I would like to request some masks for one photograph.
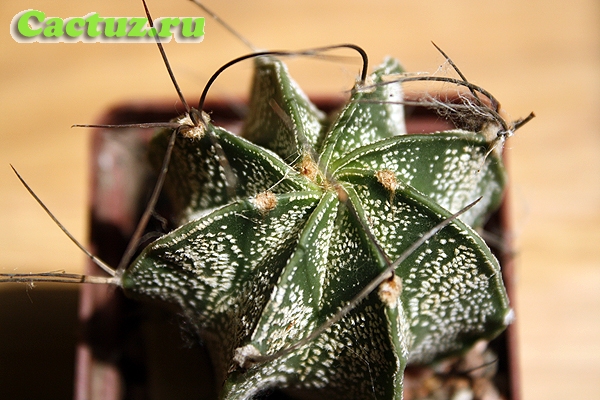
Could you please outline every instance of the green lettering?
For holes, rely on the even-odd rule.
[[[127,34],[127,18],[118,18],[110,17],[108,18],[104,18],[105,26],[104,35],[107,37],[125,37]],[[118,24],[115,30],[115,22]]]
[[[43,36],[47,38],[54,37],[58,37],[62,36],[64,32],[63,29],[63,21],[61,18],[54,17],[48,18],[45,22],[46,26],[43,31]]]
[[[160,24],[160,30],[158,34],[160,38],[168,38],[172,36],[171,28],[180,24],[180,20],[181,19],[177,18],[164,17],[162,18],[157,19],[156,24]]]
[[[129,22],[130,29],[127,35],[129,37],[144,37],[146,34],[145,28],[147,23],[147,19],[146,18],[138,17],[134,17],[136,18],[131,18]]]
[[[41,11],[30,9],[15,15],[11,23],[11,34],[17,42],[31,42],[37,35],[51,40],[59,39],[64,35],[67,42],[74,42],[70,39],[86,37],[83,41],[100,37],[111,39],[118,38],[132,38],[159,37],[168,41],[175,34],[176,41],[192,41],[196,39],[202,40],[204,34],[205,18],[198,18],[188,17],[184,18],[166,17],[157,19],[154,27],[148,25],[148,19],[143,17],[129,18],[122,17],[118,18],[113,17],[107,18],[100,17],[96,12],[88,14],[82,17],[73,17],[65,19],[54,17],[48,17]],[[176,27],[180,29],[172,29]]]
[[[90,13],[85,20],[85,21],[87,25],[87,36],[91,37],[92,38],[98,37],[102,33],[100,29],[98,29],[98,24],[104,22],[104,18],[100,17],[97,13]]]
[[[82,18],[70,18],[65,21],[65,32],[67,36],[74,38],[81,36],[84,32],[83,28],[85,25],[85,20]],[[77,25],[80,29],[76,29]]]
[[[193,19],[190,17],[181,18],[182,22],[182,28],[181,35],[185,38],[195,37],[196,38],[204,36],[204,30],[205,18],[197,18]],[[192,23],[194,23],[194,28],[192,32]]]
[[[39,35],[44,30],[40,27],[39,29],[32,29],[29,20],[32,19],[36,19],[37,23],[41,23],[45,19],[45,15],[43,12],[36,10],[27,10],[19,17],[17,25],[17,29],[20,34],[25,37],[33,37]]]

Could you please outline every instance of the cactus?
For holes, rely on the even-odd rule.
[[[224,382],[222,399],[246,399],[274,387],[304,398],[316,392],[336,398],[402,398],[403,371],[407,363],[428,363],[465,351],[478,339],[495,337],[510,321],[511,312],[497,261],[475,230],[499,204],[506,179],[500,151],[489,151],[498,143],[484,131],[453,130],[421,135],[405,134],[402,86],[399,82],[381,85],[389,77],[403,73],[397,61],[389,58],[370,75],[367,85],[359,82],[347,104],[332,118],[317,110],[290,77],[282,61],[266,56],[257,59],[248,116],[241,138],[208,122],[205,127],[176,140],[166,185],[180,227],[149,245],[124,273],[120,283],[127,294],[178,304],[208,345],[219,382]],[[430,229],[481,196],[482,200],[408,256],[379,286],[331,327],[296,349],[286,351],[326,323]],[[150,153],[158,169],[172,132],[166,129],[153,138]],[[233,192],[229,186],[227,171],[236,178]]]

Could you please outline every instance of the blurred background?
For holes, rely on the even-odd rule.
[[[518,322],[523,399],[600,399],[600,171],[600,3],[595,0],[504,2],[452,1],[252,1],[206,0],[206,4],[260,48],[295,49],[349,42],[363,46],[375,65],[386,55],[398,57],[408,71],[435,71],[445,61],[429,42],[434,41],[449,54],[469,80],[493,93],[514,120],[534,110],[537,116],[507,143],[511,184],[511,201],[518,273],[516,306]],[[69,1],[5,0],[0,5],[0,125],[0,273],[63,270],[80,273],[85,259],[36,204],[9,169],[12,163],[75,237],[86,239],[89,131],[69,128],[74,123],[93,123],[112,105],[131,101],[167,99],[176,102],[176,95],[154,44],[17,44],[9,34],[11,18],[24,9],[36,9],[61,18],[82,16],[94,11],[105,17],[144,16],[139,0]],[[56,398],[70,398],[72,388],[77,288],[40,285],[33,290],[21,285],[0,285],[0,394],[2,398]],[[165,46],[175,73],[189,102],[194,104],[207,78],[223,63],[249,51],[215,22],[207,18],[205,39],[201,44],[184,45],[173,42]],[[310,95],[340,94],[351,87],[360,64],[337,64],[305,59],[291,64],[294,77]],[[235,67],[222,76],[211,90],[211,95],[235,98],[247,96],[251,63]],[[189,1],[148,1],[153,17],[208,16]]]

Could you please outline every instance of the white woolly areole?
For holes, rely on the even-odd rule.
[[[395,274],[393,280],[386,280],[380,284],[378,290],[378,294],[382,302],[384,302],[388,306],[392,308],[396,308],[398,298],[402,291],[402,279]]]
[[[233,360],[240,368],[247,369],[251,367],[256,363],[255,359],[261,356],[261,354],[255,346],[251,345],[247,345],[245,346],[236,348],[234,354]]]
[[[265,192],[258,193],[252,201],[258,210],[262,213],[266,213],[274,209],[277,205],[278,200],[274,194],[270,191],[263,191]]]
[[[503,322],[505,326],[507,326],[513,323],[515,319],[515,314],[513,309],[511,309],[505,314]]]
[[[194,139],[201,139],[205,134],[206,130],[206,126],[210,121],[210,117],[202,110],[201,115],[204,124],[195,125],[189,115],[189,113],[177,119],[177,123],[188,128],[182,130],[182,135],[187,138]]]

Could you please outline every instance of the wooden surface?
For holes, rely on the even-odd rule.
[[[479,2],[462,0],[403,3],[399,1],[314,1],[282,2],[273,0],[256,2],[212,1],[207,4],[260,47],[295,49],[346,42],[362,45],[376,64],[388,53],[400,59],[408,71],[435,71],[444,61],[430,43],[431,39],[444,49],[471,81],[491,91],[515,120],[535,110],[537,117],[509,141],[512,202],[519,274],[517,306],[524,399],[600,399],[600,186],[600,4],[596,0]],[[73,17],[96,11],[102,16],[142,16],[139,1],[4,1],[0,6],[1,45],[0,96],[1,136],[0,161],[0,271],[82,270],[83,256],[53,224],[22,187],[8,166],[11,162],[75,236],[86,239],[88,132],[70,128],[71,123],[93,123],[110,105],[131,100],[176,98],[155,46],[148,44],[16,44],[8,33],[12,16],[27,8],[40,9],[50,16]],[[192,104],[209,75],[225,61],[249,51],[213,22],[208,20],[204,43],[192,45],[168,44],[166,48],[182,88]],[[351,86],[358,64],[342,65],[312,60],[295,63],[293,74],[309,94],[339,93]],[[211,91],[216,96],[240,96],[248,90],[249,63],[226,72]],[[150,2],[154,16],[204,16],[202,12],[186,1]],[[15,342],[9,346],[22,357],[0,359],[0,372],[12,368],[5,364],[19,361],[34,364],[38,347]],[[22,289],[14,292],[24,320],[32,317],[43,296]],[[35,325],[41,341],[54,327]],[[0,325],[6,326],[8,319],[4,303],[0,305]],[[0,375],[0,392],[6,387]]]

